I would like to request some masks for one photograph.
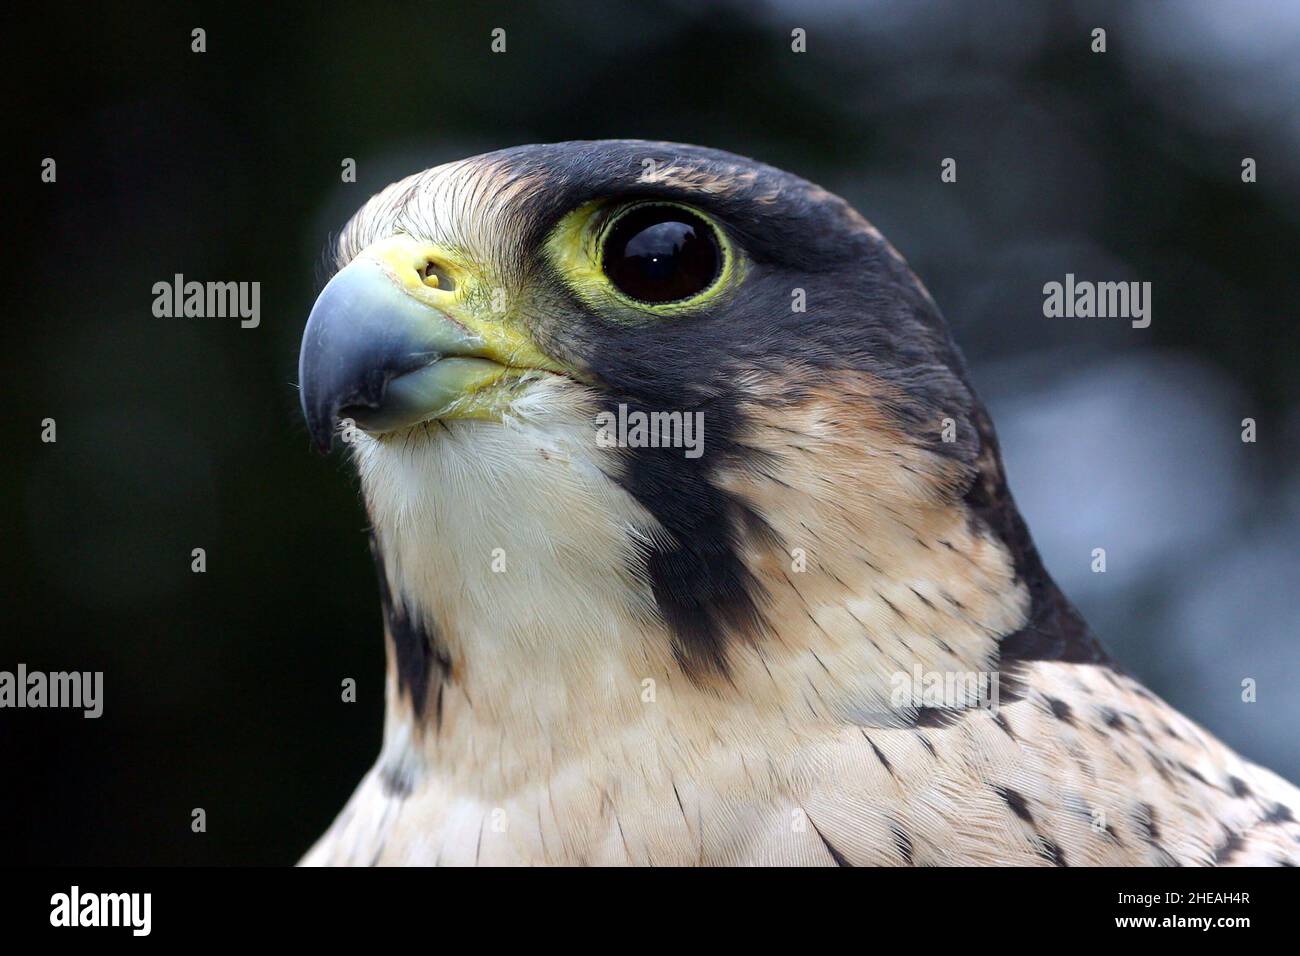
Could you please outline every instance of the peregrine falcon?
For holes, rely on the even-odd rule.
[[[310,311],[300,354],[301,402],[311,437],[324,450],[340,435],[359,476],[378,574],[387,652],[386,718],[378,761],[304,864],[956,865],[1293,864],[1300,861],[1300,791],[1243,759],[1118,668],[1047,572],[1009,492],[994,430],[935,302],[883,236],[839,197],[786,172],[723,151],[661,142],[595,141],[517,147],[432,168],[390,185],[363,205],[337,237],[335,273]]]

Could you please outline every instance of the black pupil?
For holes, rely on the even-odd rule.
[[[688,298],[708,288],[717,277],[720,267],[720,256],[713,230],[697,216],[676,207],[649,206],[635,209],[625,214],[614,224],[606,241],[603,257],[604,270],[615,286],[631,298],[650,303],[664,303]]]

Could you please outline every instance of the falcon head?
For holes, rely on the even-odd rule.
[[[373,524],[398,694],[420,713],[433,686],[455,681],[493,707],[539,713],[563,698],[650,676],[787,704],[801,693],[795,674],[835,677],[818,706],[862,713],[884,708],[885,676],[919,659],[932,666],[1002,667],[1028,657],[1080,657],[1097,653],[1077,616],[1045,574],[1006,488],[993,431],[934,302],[891,245],[843,200],[793,175],[722,151],[668,143],[619,140],[524,146],[439,166],[390,185],[357,211],[336,242],[337,270],[312,309],[299,358],[302,406],[313,440],[325,450],[343,427]]]

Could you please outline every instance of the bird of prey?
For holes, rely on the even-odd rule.
[[[518,147],[432,168],[390,185],[365,203],[337,237],[336,271],[310,312],[300,354],[301,401],[310,433],[323,450],[341,433],[361,481],[385,619],[386,713],[380,756],[338,818],[302,861],[307,864],[951,865],[1294,864],[1300,860],[1300,791],[1241,757],[1118,668],[1047,573],[1009,492],[993,428],[936,304],[896,251],[844,200],[794,175],[726,152],[665,142],[594,141]]]

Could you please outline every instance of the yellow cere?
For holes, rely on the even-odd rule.
[[[372,244],[360,255],[377,260],[389,275],[412,297],[444,313],[484,342],[485,357],[514,369],[538,369],[563,373],[566,369],[540,351],[511,310],[497,311],[493,307],[494,295],[488,281],[465,264],[462,257],[453,250],[402,234],[389,237]]]

